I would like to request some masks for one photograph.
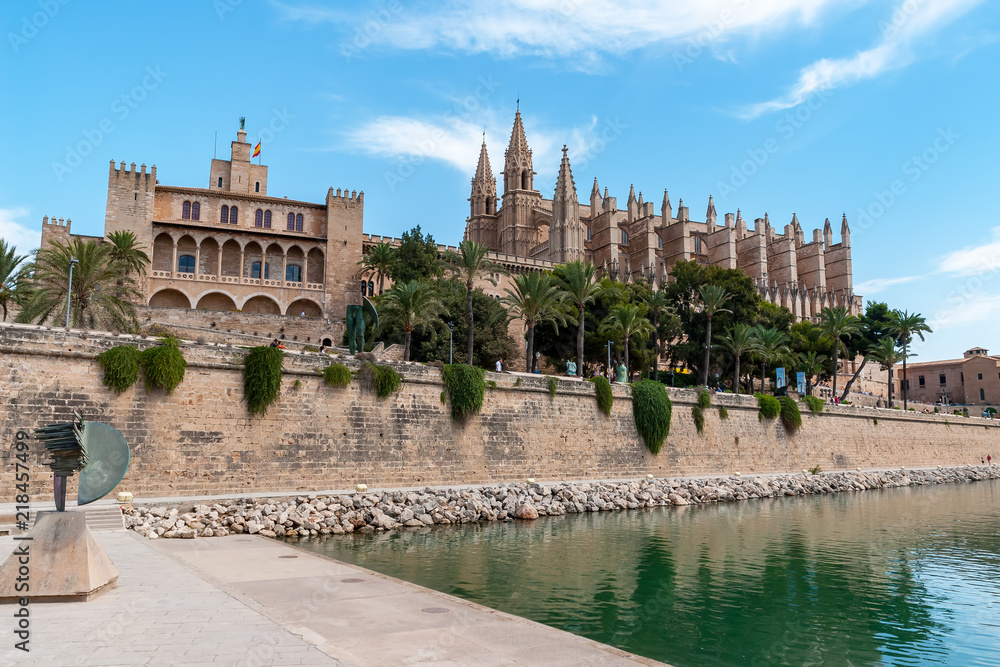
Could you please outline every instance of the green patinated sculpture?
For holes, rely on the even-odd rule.
[[[567,375],[571,376],[575,376],[577,372],[577,367],[576,363],[572,361],[568,361],[566,365],[566,371]]]
[[[627,383],[627,368],[624,364],[620,364],[617,368],[617,381],[620,383]]]
[[[374,305],[367,297],[363,297],[363,305],[348,305],[346,311],[346,324],[349,352],[353,355],[359,350],[363,351],[365,344],[366,321],[365,317],[366,313],[372,321],[372,325],[377,329],[379,325],[378,314]]]

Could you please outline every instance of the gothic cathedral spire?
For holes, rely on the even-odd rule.
[[[470,200],[471,204],[471,215],[474,217],[478,215],[491,215],[496,213],[496,181],[489,160],[486,143],[484,138],[475,175],[472,181],[472,188]]]
[[[516,190],[533,190],[533,178],[532,155],[527,143],[519,109],[515,115],[515,119],[508,148],[505,155],[504,180],[504,193]]]
[[[564,144],[562,158],[558,174],[552,206],[552,222],[549,240],[549,255],[552,261],[560,263],[585,259],[585,239],[584,226],[580,219],[579,206],[575,185],[567,152],[567,148]]]

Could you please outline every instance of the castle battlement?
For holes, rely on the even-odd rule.
[[[47,216],[43,216],[43,226],[49,226],[64,227],[66,233],[69,233],[71,228],[71,219],[67,218],[66,219]]]
[[[149,172],[147,174],[147,166],[143,163],[137,170],[136,163],[132,162],[128,168],[124,160],[120,162],[120,167],[116,168],[114,159],[110,159],[109,178],[110,181],[119,181],[130,177],[138,181],[144,181],[147,190],[149,185],[155,186],[156,182],[156,164],[152,165]]]

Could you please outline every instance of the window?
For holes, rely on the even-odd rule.
[[[238,208],[234,205],[230,210],[230,224],[238,224]]]
[[[960,383],[964,384],[964,372],[961,372],[960,375]]]
[[[221,188],[222,188],[223,184],[223,178],[220,176],[218,179],[218,187]]]
[[[191,211],[191,219],[196,221],[200,220],[200,203],[193,201]]]
[[[980,401],[985,401],[985,393],[983,388],[980,388],[979,392],[980,396]]]
[[[983,379],[983,375],[984,374],[980,373],[978,375],[978,380],[982,380]]]
[[[368,290],[367,295],[370,297],[374,295],[373,293],[374,289],[374,281],[369,281],[368,284]]]
[[[191,255],[182,255],[179,259],[178,271],[181,273],[195,273],[195,257]]]
[[[702,254],[702,241],[700,237],[695,237],[694,242],[694,250],[695,254]]]
[[[939,382],[942,386],[946,384],[946,375],[944,374],[939,374]]]
[[[587,242],[592,240],[592,231],[590,226],[587,226],[586,237]]]
[[[287,217],[287,231],[294,231],[295,225],[295,217],[293,213],[289,213]]]
[[[184,201],[182,207],[182,219],[188,220],[191,219],[191,201]]]
[[[255,192],[260,192],[260,184],[261,183],[257,182],[255,184]]]
[[[301,267],[298,265],[291,264],[286,266],[286,271],[285,280],[288,282],[301,282]]]
[[[261,209],[257,209],[255,213],[255,227],[263,227],[263,212]]]
[[[918,379],[918,384],[921,388],[925,386],[925,377],[923,376],[919,376]]]
[[[663,248],[663,241],[661,237],[657,236],[657,238],[658,248],[661,249]]]
[[[271,219],[272,215],[270,210],[264,211],[264,225],[263,223],[264,228],[271,228]]]
[[[629,243],[629,237],[626,231],[622,229],[621,234],[621,244],[624,245],[628,245]]]
[[[251,278],[255,278],[259,279],[261,277],[260,270],[261,262],[253,262],[251,270]],[[264,263],[264,279],[269,279],[269,264]]]
[[[361,283],[361,294],[362,296],[366,296],[367,292],[367,281],[362,280]]]
[[[295,221],[295,231],[299,232],[303,232],[303,214],[297,214]]]
[[[221,211],[220,222],[227,225],[229,216],[229,208],[227,205],[223,205]]]

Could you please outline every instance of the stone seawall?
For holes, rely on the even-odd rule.
[[[263,418],[250,418],[242,398],[241,349],[208,345],[186,345],[187,374],[173,395],[145,391],[141,381],[119,396],[103,386],[94,355],[117,344],[151,345],[155,340],[4,324],[0,328],[0,488],[14,489],[13,443],[17,430],[70,419],[77,410],[87,419],[108,422],[120,429],[132,446],[132,464],[119,489],[150,497],[329,490],[365,483],[374,488],[496,483],[533,477],[542,480],[644,478],[710,474],[796,471],[817,466],[826,469],[925,467],[975,464],[988,453],[999,454],[1000,421],[843,406],[815,415],[804,409],[802,430],[789,434],[778,420],[760,420],[753,397],[714,395],[703,434],[697,432],[690,412],[698,397],[695,391],[671,390],[674,408],[671,432],[660,455],[649,454],[634,428],[629,386],[614,387],[615,403],[610,418],[599,412],[591,384],[560,378],[555,398],[548,395],[547,378],[486,374],[498,386],[487,390],[482,413],[463,424],[452,422],[438,368],[416,364],[393,364],[405,379],[400,392],[380,401],[354,384],[342,390],[324,386],[318,373],[330,360],[314,353],[288,353],[281,397]],[[52,498],[42,450],[32,451],[32,496],[38,500]],[[721,419],[717,406],[727,407],[729,419]]]

